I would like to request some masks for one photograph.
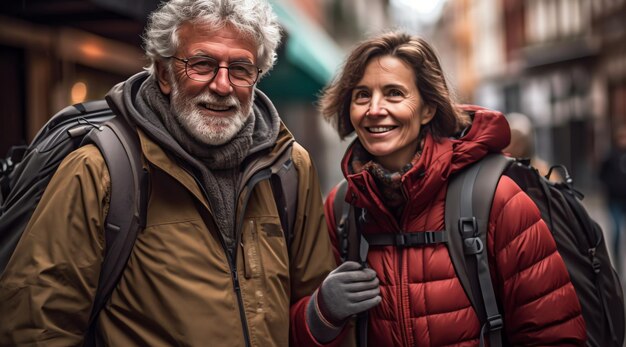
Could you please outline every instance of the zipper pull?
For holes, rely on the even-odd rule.
[[[240,285],[239,281],[238,272],[236,268],[233,268],[232,272],[232,276],[234,285],[234,288],[236,292],[240,292]]]

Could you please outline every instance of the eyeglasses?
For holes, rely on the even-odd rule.
[[[188,77],[193,80],[203,82],[209,82],[213,80],[219,70],[223,68],[228,70],[228,75],[229,81],[233,86],[246,87],[253,86],[256,82],[261,71],[257,66],[251,63],[243,62],[233,62],[225,66],[220,66],[217,60],[204,56],[194,56],[187,58],[180,58],[173,56],[169,57],[177,60],[185,64],[185,72]]]

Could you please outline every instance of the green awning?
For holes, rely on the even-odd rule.
[[[296,8],[284,1],[274,0],[271,4],[286,34],[283,43],[278,52],[278,62],[274,68],[259,84],[259,88],[265,92],[272,98],[276,98],[304,100],[315,100],[320,90],[332,79],[343,59],[343,53],[333,39],[320,27],[309,19]]]

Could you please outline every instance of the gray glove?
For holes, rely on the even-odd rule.
[[[340,332],[343,325],[351,316],[370,309],[381,302],[379,283],[374,270],[368,268],[364,268],[355,261],[346,261],[328,275],[311,299],[307,308],[307,322],[314,337],[321,343],[325,343],[334,339]]]

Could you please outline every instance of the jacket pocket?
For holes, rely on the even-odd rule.
[[[245,219],[240,247],[243,272],[241,279],[241,289],[247,318],[251,334],[252,345],[264,346],[269,344],[262,342],[263,336],[273,336],[275,331],[280,331],[289,325],[290,286],[287,248],[278,217],[270,216],[265,216]]]
[[[261,258],[260,252],[259,233],[255,219],[247,219],[245,227],[242,236],[241,245],[244,264],[244,276],[246,280],[255,279],[263,280],[263,264]]]

